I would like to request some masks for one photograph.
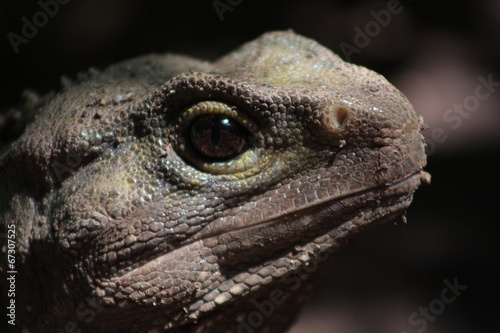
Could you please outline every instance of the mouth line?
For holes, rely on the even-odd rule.
[[[279,220],[285,220],[292,217],[302,216],[307,215],[308,211],[321,209],[321,207],[332,204],[332,203],[379,190],[388,190],[402,186],[412,179],[417,177],[422,180],[427,174],[423,171],[419,170],[391,184],[372,187],[356,191],[348,192],[341,196],[325,198],[303,206],[298,209],[279,213],[279,214],[266,218],[255,223],[229,229],[212,230],[210,225],[207,226],[199,232],[180,244],[182,247],[198,241],[218,236],[227,233],[237,232],[239,231],[277,222]]]
[[[151,264],[151,262],[192,244],[201,241],[220,236],[224,234],[241,232],[247,229],[269,225],[280,222],[286,222],[287,220],[301,218],[305,216],[314,214],[342,200],[346,200],[372,192],[397,190],[399,188],[412,181],[416,184],[425,183],[428,176],[426,172],[419,170],[391,184],[378,186],[350,192],[338,197],[330,197],[325,199],[319,200],[304,206],[297,210],[282,212],[278,214],[259,221],[255,223],[234,228],[213,230],[209,225],[196,234],[187,239],[183,242],[179,243],[177,247],[163,253],[159,253],[153,258],[143,261],[143,264],[135,267],[131,270],[122,271],[122,273],[114,276],[119,280],[125,278],[133,274],[145,265]],[[384,221],[396,215],[394,212],[384,217]],[[376,221],[372,221],[366,224],[373,224]],[[342,226],[342,222],[335,227]],[[417,186],[413,186],[415,189]]]

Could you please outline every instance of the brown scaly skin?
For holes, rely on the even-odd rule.
[[[282,332],[286,331],[312,283],[340,246],[365,227],[392,219],[406,211],[418,186],[429,179],[422,169],[426,162],[420,129],[424,126],[405,97],[379,74],[345,62],[315,42],[290,32],[270,32],[213,63],[172,55],[150,55],[115,65],[100,73],[93,72],[46,103],[39,114],[0,162],[0,232],[6,233],[7,224],[15,224],[17,240],[17,325],[29,332]],[[197,117],[213,113],[233,119],[245,128],[245,148],[229,157],[213,159],[202,156],[189,134]]]

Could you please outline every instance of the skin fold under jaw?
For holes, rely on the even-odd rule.
[[[144,56],[111,66],[101,72],[91,71],[46,102],[34,120],[0,160],[0,233],[15,225],[18,273],[17,322],[27,332],[286,332],[314,281],[341,246],[365,227],[393,219],[406,211],[419,184],[429,182],[429,175],[421,170],[426,162],[421,131],[424,125],[405,97],[379,74],[348,63],[314,41],[288,31],[268,33],[212,63],[172,54]]]

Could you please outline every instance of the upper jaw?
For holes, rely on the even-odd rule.
[[[269,225],[276,223],[282,223],[285,221],[302,219],[301,224],[305,226],[314,221],[319,211],[322,216],[326,215],[323,211],[328,210],[328,222],[332,227],[342,222],[342,208],[333,208],[339,206],[349,206],[346,202],[352,201],[353,203],[349,210],[363,209],[364,201],[359,199],[360,197],[367,201],[371,195],[379,200],[379,206],[384,206],[388,208],[388,216],[395,212],[406,210],[407,205],[392,204],[394,197],[410,198],[419,185],[429,183],[431,177],[426,171],[418,170],[401,179],[394,182],[388,185],[383,185],[355,190],[338,195],[322,197],[315,193],[316,200],[309,202],[304,202],[300,205],[295,205],[298,201],[295,200],[293,191],[286,199],[290,203],[283,203],[289,207],[281,211],[276,210],[273,214],[264,217],[254,212],[249,214],[246,219],[239,219],[232,216],[225,218],[223,217],[214,221],[202,229],[197,233],[182,243],[185,245],[200,240],[218,236],[225,233],[238,232],[254,228],[258,226]],[[250,213],[255,210],[255,206],[247,209]],[[296,190],[295,195],[300,196],[300,192]],[[392,202],[388,204],[382,204],[383,201]],[[309,222],[304,222],[306,218]],[[305,195],[302,197],[307,200]]]

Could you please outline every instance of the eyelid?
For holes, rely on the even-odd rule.
[[[178,134],[176,140],[177,152],[180,157],[197,169],[202,172],[220,176],[231,176],[231,178],[245,178],[254,174],[268,163],[269,158],[265,157],[266,149],[257,147],[252,143],[256,142],[255,138],[258,132],[258,127],[256,121],[251,118],[247,113],[235,106],[217,101],[202,101],[191,106],[179,114],[174,127],[174,132]],[[211,160],[201,155],[191,146],[188,135],[189,127],[195,118],[202,115],[223,115],[236,121],[249,132],[248,149],[233,157],[224,161]]]
[[[244,112],[238,111],[238,108],[222,102],[214,101],[202,101],[190,107],[186,110],[180,114],[177,120],[177,124],[183,124],[188,125],[197,115],[213,114],[224,115],[232,118],[238,121],[238,122],[249,130],[251,134],[255,134],[258,130],[257,126],[254,120],[247,116]]]

